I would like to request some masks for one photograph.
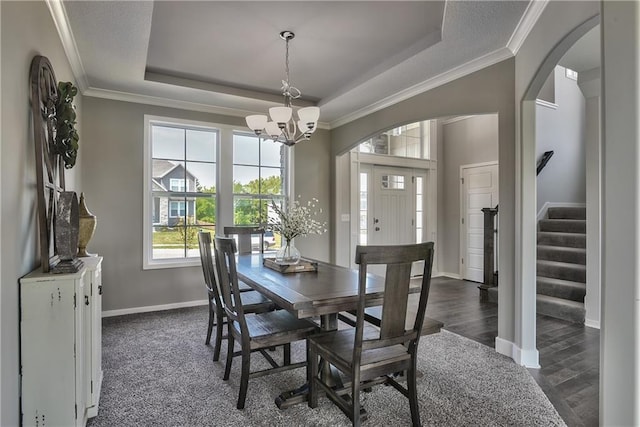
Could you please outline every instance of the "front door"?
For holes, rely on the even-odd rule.
[[[481,208],[495,208],[498,203],[498,164],[484,164],[477,166],[473,165],[461,166],[461,240],[460,251],[461,255],[460,270],[463,279],[479,282],[484,282],[484,215]]]

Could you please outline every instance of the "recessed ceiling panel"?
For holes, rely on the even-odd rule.
[[[333,96],[342,89],[387,70],[439,41],[444,10],[444,2],[429,1],[353,2],[321,2],[307,1],[285,2],[212,2],[156,1],[154,5],[147,61],[147,73],[177,77],[231,88],[278,94],[285,75],[285,42],[278,36],[281,30],[291,30],[297,35],[290,43],[290,83],[302,91],[304,99],[317,100]]]

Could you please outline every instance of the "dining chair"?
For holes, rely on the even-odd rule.
[[[214,324],[216,327],[216,333],[213,360],[218,362],[221,347],[222,339],[225,338],[223,327],[225,323],[225,314],[219,291],[217,284],[211,248],[212,244],[210,232],[200,231],[198,236],[200,255],[206,289],[207,288],[209,312],[208,327],[205,344],[209,346]],[[240,293],[245,312],[249,313],[264,312],[274,310],[276,305],[254,289]]]
[[[361,425],[360,391],[382,383],[391,385],[408,398],[413,426],[421,426],[417,395],[416,370],[418,345],[424,320],[429,291],[433,257],[433,242],[406,245],[380,246],[356,246],[356,263],[359,267],[358,304],[355,328],[342,329],[308,337],[308,376],[309,392],[308,405],[313,408],[318,405],[319,388],[349,417],[355,427]],[[385,265],[386,269],[385,287],[379,328],[365,323],[365,314],[368,265]],[[411,328],[405,330],[412,262],[424,261],[424,267],[419,300],[415,320]],[[350,386],[337,389],[325,383],[318,373],[319,357],[329,363],[351,379]],[[406,388],[396,380],[396,373],[406,373]]]
[[[299,340],[303,340],[318,331],[319,327],[309,320],[297,318],[286,310],[280,310],[246,316],[247,313],[239,298],[238,282],[235,255],[237,251],[235,239],[229,238],[215,237],[216,264],[223,303],[228,322],[228,347],[225,371],[223,379],[228,380],[232,365],[235,341],[240,342],[242,358],[240,388],[236,408],[244,409],[248,386],[248,379],[306,366],[306,360],[298,363],[291,363],[291,343]],[[271,368],[250,372],[251,354],[256,351],[261,353],[271,366]],[[283,346],[283,361],[280,365],[264,349]]]
[[[252,236],[258,235],[259,239],[259,244],[258,244],[260,253],[264,253],[264,246],[265,242],[264,239],[265,231],[264,227],[258,226],[227,226],[223,229],[225,237],[238,236],[237,245],[238,253],[240,254],[251,253],[253,249]]]

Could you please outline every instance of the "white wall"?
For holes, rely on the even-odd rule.
[[[544,152],[551,150],[555,153],[537,178],[537,212],[539,212],[547,202],[570,203],[585,203],[586,184],[585,179],[585,101],[576,81],[565,77],[565,67],[557,66],[554,71],[555,89],[555,102],[557,108],[536,105],[536,159],[540,159]]]
[[[2,120],[0,154],[0,180],[3,184],[0,202],[0,231],[2,243],[2,268],[0,273],[1,315],[0,345],[2,350],[1,369],[1,413],[0,426],[16,426],[19,422],[19,345],[18,341],[19,321],[18,279],[40,264],[38,239],[36,179],[33,131],[30,113],[29,71],[32,58],[38,54],[48,57],[59,81],[74,81],[70,68],[48,9],[44,2],[4,2],[0,3],[1,15],[1,93],[1,108]],[[78,127],[80,138],[79,158],[76,167],[66,174],[66,189],[80,191],[80,177],[86,141],[82,125]],[[78,123],[82,122],[82,99],[79,95],[75,100],[78,114]]]
[[[441,248],[443,272],[459,275],[460,253],[460,166],[464,165],[494,161],[498,161],[498,116],[494,114],[467,117],[466,119],[449,122],[445,121],[443,127],[442,148],[438,164],[443,171],[443,201],[444,207],[443,216],[439,220],[444,222],[443,235],[438,238]]]

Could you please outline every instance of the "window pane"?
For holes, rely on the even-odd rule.
[[[416,212],[416,223],[418,227],[421,227],[423,223],[423,213],[421,212]]]
[[[185,135],[185,130],[177,128],[153,125],[151,130],[152,134],[152,155],[154,158],[171,159],[183,159],[185,147],[184,143]]]
[[[265,222],[263,218],[266,218],[266,205],[262,200],[237,196],[234,199],[234,225],[251,225],[263,223]]]
[[[187,191],[194,192],[200,192],[215,193],[216,179],[216,165],[213,163],[205,163],[187,162],[187,176],[189,180],[189,187]]]
[[[202,226],[214,226],[216,223],[216,198],[214,193],[210,195],[206,195],[195,197],[195,224]]]
[[[283,145],[272,141],[261,141],[261,162],[262,166],[280,167],[282,163]]]
[[[417,243],[421,243],[423,241],[422,230],[423,229],[420,228],[416,229],[416,241]]]
[[[416,194],[416,209],[419,211],[421,211],[423,207],[423,199],[422,195],[418,194],[417,196]]]
[[[195,160],[209,162],[215,162],[216,158],[216,146],[217,132],[187,129],[186,132],[186,160]]]
[[[282,188],[281,169],[268,167],[270,168],[261,167],[261,185],[260,194],[283,194]]]
[[[151,243],[151,259],[181,259],[199,256],[197,240],[197,233],[200,226],[215,227],[215,210],[216,206],[215,191],[217,130],[191,129],[180,125],[170,126],[152,124],[150,134],[151,162],[152,166],[151,177],[151,199],[152,238],[150,242],[145,242],[145,249]],[[202,192],[202,198],[192,196],[195,191]]]
[[[416,177],[416,193],[419,194],[423,194],[423,178],[421,177]]]
[[[250,166],[234,166],[234,188],[233,192],[237,194],[238,193],[259,194],[259,168]]]
[[[259,165],[259,142],[258,137],[241,134],[234,134],[233,141],[234,141],[233,148],[233,160],[234,164],[255,165]]]

